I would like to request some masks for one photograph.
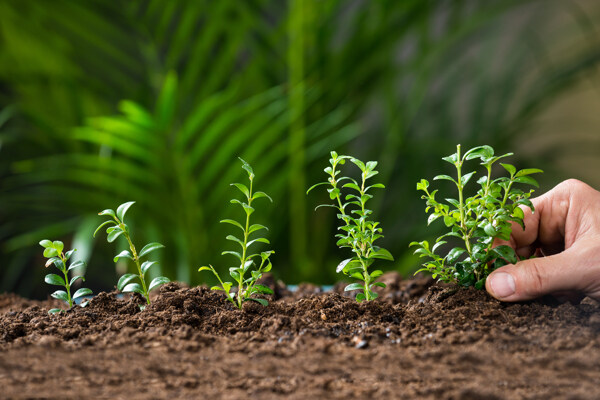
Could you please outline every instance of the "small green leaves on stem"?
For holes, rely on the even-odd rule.
[[[243,223],[230,219],[224,219],[219,222],[232,225],[242,231],[241,236],[229,235],[225,238],[240,247],[240,251],[225,251],[221,254],[231,255],[239,261],[239,266],[229,268],[230,275],[237,285],[237,292],[231,292],[234,282],[224,282],[212,265],[200,267],[198,271],[210,271],[215,275],[221,286],[214,286],[210,289],[225,292],[228,300],[237,307],[241,309],[244,302],[250,300],[260,303],[264,306],[268,306],[268,301],[264,299],[250,296],[257,294],[270,294],[274,293],[269,287],[255,283],[261,278],[263,273],[270,271],[272,267],[270,256],[275,252],[267,251],[251,254],[250,247],[257,243],[269,243],[268,239],[262,237],[250,236],[255,232],[269,229],[261,224],[250,224],[250,217],[254,212],[253,201],[260,198],[266,198],[273,201],[265,192],[253,192],[253,186],[255,175],[250,165],[240,158],[242,162],[242,167],[248,174],[249,186],[239,183],[230,184],[239,190],[244,196],[244,200],[232,199],[231,203],[240,205],[245,215]]]
[[[156,242],[145,245],[138,254],[130,236],[129,228],[124,221],[125,215],[129,209],[135,202],[131,201],[119,205],[116,212],[110,208],[100,212],[99,215],[105,215],[112,218],[100,224],[94,233],[94,237],[103,227],[108,226],[106,230],[108,243],[112,242],[122,235],[126,238],[130,250],[123,250],[113,258],[115,263],[120,259],[129,259],[133,261],[137,268],[137,274],[124,274],[119,280],[117,286],[118,290],[125,293],[131,292],[141,294],[149,305],[150,303],[149,291],[165,283],[170,282],[168,278],[161,276],[154,278],[148,287],[146,283],[145,275],[152,266],[157,265],[157,261],[145,261],[140,264],[141,258],[156,250],[165,247],[161,244]],[[132,282],[139,279],[139,282]]]
[[[493,246],[496,239],[507,241],[511,236],[513,222],[525,229],[523,206],[535,211],[533,205],[529,199],[534,190],[524,191],[514,184],[524,184],[538,187],[538,183],[531,175],[541,173],[540,169],[531,168],[519,170],[511,164],[499,163],[509,175],[496,178],[492,178],[492,168],[496,162],[512,155],[512,153],[496,156],[492,147],[486,145],[472,148],[463,155],[459,144],[456,153],[442,159],[456,167],[456,178],[445,175],[438,175],[433,180],[447,180],[453,182],[459,198],[446,198],[443,203],[436,199],[437,190],[429,191],[429,181],[422,179],[417,184],[417,190],[425,193],[422,197],[426,202],[425,212],[430,214],[428,218],[428,225],[439,219],[450,230],[438,238],[431,248],[427,241],[413,242],[409,246],[416,246],[415,254],[429,259],[419,271],[427,271],[442,282],[454,282],[466,286],[474,286],[479,289],[484,287],[487,276],[494,270],[508,263],[516,263],[518,258],[514,250],[508,246]],[[479,185],[471,191],[466,190],[476,171],[463,173],[464,162],[477,159],[483,168],[483,173],[475,182]],[[442,257],[435,252],[452,237],[457,238],[460,244],[452,248]]]
[[[67,263],[76,250],[74,249],[63,253],[64,245],[61,241],[42,240],[39,244],[44,248],[44,257],[49,258],[44,266],[48,267],[54,265],[62,274],[62,276],[52,273],[45,275],[45,282],[51,285],[62,286],[66,290],[58,290],[51,294],[52,297],[64,301],[68,304],[69,308],[73,307],[73,300],[88,295],[92,294],[92,290],[85,288],[80,288],[71,296],[71,287],[79,279],[85,281],[83,275],[74,275],[70,280],[68,276],[71,270],[85,266],[84,261],[78,261],[72,262],[67,268]],[[60,308],[50,309],[49,313],[57,313],[62,311]]]
[[[318,183],[308,189],[307,194],[316,187],[325,186],[333,203],[323,204],[316,207],[331,207],[336,208],[338,212],[337,216],[343,223],[337,228],[341,233],[334,235],[338,238],[337,245],[342,248],[346,247],[352,250],[354,256],[339,263],[335,271],[359,280],[363,283],[353,283],[345,287],[346,291],[359,290],[363,292],[356,295],[356,300],[360,302],[372,300],[379,295],[373,290],[375,286],[385,287],[384,283],[374,281],[382,274],[381,270],[369,272],[369,268],[376,259],[394,261],[393,257],[389,251],[374,244],[376,240],[383,237],[379,223],[370,219],[373,210],[367,209],[367,202],[374,196],[369,193],[372,189],[385,188],[383,184],[374,184],[368,185],[368,180],[379,173],[375,170],[378,162],[372,161],[365,163],[351,156],[339,155],[332,150],[331,154],[330,165],[323,170],[328,176],[327,181]],[[340,166],[345,164],[347,159],[359,168],[361,177],[359,181],[347,176],[340,176]]]

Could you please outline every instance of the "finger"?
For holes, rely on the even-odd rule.
[[[577,290],[581,288],[580,281],[582,277],[573,266],[577,264],[577,249],[573,247],[567,251],[551,256],[526,260],[513,265],[508,265],[500,268],[490,274],[486,281],[486,288],[489,293],[496,298],[503,301],[521,301],[533,299],[544,295],[562,291]]]

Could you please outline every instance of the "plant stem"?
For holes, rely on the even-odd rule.
[[[244,295],[243,286],[243,281],[244,267],[246,263],[247,245],[249,233],[250,212],[246,211],[246,220],[244,232],[243,253],[242,252],[241,270],[239,276],[237,299],[237,304],[239,309],[243,308],[242,307],[243,299]],[[250,184],[248,198],[248,205],[250,208],[252,202],[253,180],[250,176]]]
[[[128,242],[135,263],[138,270],[138,274],[141,282],[143,291],[143,295],[145,298],[148,305],[150,304],[149,294],[147,288],[142,270],[139,262],[139,258],[135,247],[131,240],[129,235],[123,222],[122,222],[117,219],[119,226],[123,231],[125,237]]]
[[[469,256],[471,257],[471,249],[470,238],[468,234],[465,219],[464,204],[464,200],[462,182],[462,175],[461,171],[463,160],[461,160],[460,145],[457,145],[457,161],[456,166],[458,178],[457,181],[457,186],[459,194],[459,203],[460,221],[460,225],[463,232],[463,239],[465,243]]]
[[[63,264],[63,268],[62,271],[64,275],[65,282],[65,286],[68,297],[68,303],[70,308],[74,307],[73,306],[73,301],[71,297],[70,289],[70,285],[68,277],[67,262],[66,258],[62,252],[59,256]]]

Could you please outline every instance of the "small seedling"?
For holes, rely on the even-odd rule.
[[[433,180],[446,180],[452,182],[457,189],[458,198],[446,198],[444,202],[438,202],[435,197],[438,190],[429,191],[429,182],[423,178],[417,185],[417,189],[426,193],[421,197],[426,200],[426,213],[429,213],[428,224],[440,218],[450,231],[437,238],[431,249],[428,241],[412,242],[409,246],[417,246],[415,253],[422,257],[430,258],[419,271],[430,271],[436,279],[445,282],[454,282],[466,286],[474,286],[479,289],[484,287],[487,276],[494,270],[509,263],[515,263],[519,260],[514,250],[510,246],[502,245],[494,247],[495,239],[509,241],[512,230],[512,222],[517,223],[524,230],[524,212],[520,206],[528,207],[533,213],[534,207],[529,198],[534,190],[526,192],[515,187],[515,184],[524,184],[538,187],[538,182],[529,175],[543,172],[535,168],[518,170],[511,164],[499,163],[510,175],[492,179],[492,166],[499,160],[512,155],[513,153],[495,156],[493,148],[487,145],[473,148],[461,156],[461,148],[458,144],[456,153],[442,159],[456,167],[456,178],[445,175],[437,175]],[[476,181],[479,186],[468,195],[466,189],[468,183],[473,180],[476,170],[464,174],[463,165],[466,161],[478,159],[484,170],[484,174]],[[435,253],[442,246],[448,242],[444,239],[454,237],[463,241],[464,247],[454,247],[443,257]]]
[[[324,170],[328,177],[326,182],[317,183],[307,190],[307,194],[315,187],[323,185],[329,186],[328,191],[330,199],[334,200],[334,204],[322,204],[317,207],[332,207],[338,210],[337,216],[344,224],[337,228],[343,232],[335,235],[339,239],[336,244],[341,248],[351,248],[354,256],[343,261],[338,265],[336,271],[361,281],[363,283],[352,283],[345,287],[345,291],[362,290],[356,297],[357,302],[374,300],[379,295],[373,290],[375,286],[386,288],[385,283],[374,280],[384,273],[380,270],[369,272],[369,268],[377,258],[392,261],[393,257],[388,250],[374,245],[375,241],[382,237],[382,229],[377,222],[369,219],[373,211],[366,208],[367,201],[374,197],[368,192],[374,189],[386,187],[382,184],[378,183],[367,185],[367,181],[378,173],[375,169],[377,165],[376,161],[363,162],[350,156],[340,155],[333,151],[331,153],[330,166]],[[345,176],[338,176],[341,172],[339,168],[347,159],[360,169],[361,175],[360,183],[351,177]],[[341,194],[343,189],[349,192],[345,195]]]
[[[76,248],[63,253],[64,246],[63,242],[59,241],[42,240],[39,244],[44,248],[43,256],[48,259],[45,265],[47,267],[53,265],[62,272],[63,276],[50,273],[45,276],[45,282],[51,285],[63,286],[66,290],[58,290],[50,295],[54,298],[59,299],[64,301],[68,304],[69,308],[73,308],[73,300],[83,296],[92,294],[91,290],[87,288],[80,288],[71,296],[71,286],[79,279],[86,281],[82,275],[73,276],[69,281],[68,272],[74,269],[85,265],[84,261],[78,261],[72,262],[67,269],[67,262],[76,250]],[[59,308],[54,308],[48,312],[52,314],[64,311]]]
[[[241,252],[233,251],[223,251],[223,255],[228,254],[234,256],[239,262],[239,266],[229,268],[230,275],[237,284],[237,292],[231,292],[233,282],[224,282],[212,265],[200,267],[199,271],[207,270],[212,272],[217,278],[221,286],[213,286],[211,290],[224,291],[231,302],[240,309],[245,301],[253,300],[267,307],[268,301],[260,298],[250,297],[255,294],[272,294],[273,292],[269,287],[255,283],[261,278],[263,273],[270,271],[272,266],[269,258],[275,251],[268,251],[251,254],[249,248],[256,243],[271,243],[264,237],[249,238],[252,233],[268,228],[259,224],[250,224],[250,217],[254,212],[253,201],[259,198],[266,198],[272,200],[266,193],[258,191],[254,193],[253,186],[255,175],[250,165],[240,158],[242,162],[242,168],[247,172],[249,179],[249,186],[239,183],[230,184],[241,191],[245,198],[245,202],[232,198],[231,203],[237,204],[244,210],[245,222],[241,223],[231,219],[224,219],[219,222],[232,225],[244,232],[241,238],[230,234],[225,238],[236,243],[241,247]],[[249,271],[251,276],[245,276]]]
[[[145,299],[148,305],[150,302],[149,292],[154,289],[165,283],[170,282],[168,278],[161,276],[154,278],[147,287],[145,275],[150,268],[158,264],[156,261],[145,261],[140,264],[141,258],[156,250],[165,247],[161,244],[156,242],[147,244],[138,253],[131,239],[128,225],[124,221],[125,214],[128,210],[135,202],[131,201],[120,205],[117,210],[107,209],[99,213],[99,215],[107,215],[113,218],[104,222],[99,226],[94,233],[94,237],[100,229],[107,225],[111,225],[106,229],[107,237],[107,241],[111,243],[116,240],[119,236],[123,235],[128,243],[130,250],[124,250],[114,257],[115,264],[121,258],[131,259],[137,267],[138,274],[128,273],[122,275],[117,284],[117,289],[124,293],[133,292],[141,294]],[[138,279],[139,283],[133,281]]]

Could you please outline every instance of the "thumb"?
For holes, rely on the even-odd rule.
[[[486,284],[486,290],[493,296],[502,301],[520,301],[529,300],[559,291],[576,289],[578,285],[577,275],[569,266],[574,260],[570,250],[550,256],[521,261],[515,265],[507,265],[496,270],[487,277]]]

